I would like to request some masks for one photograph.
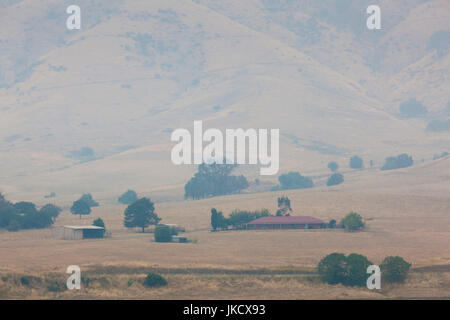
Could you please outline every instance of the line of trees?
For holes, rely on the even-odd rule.
[[[33,229],[46,228],[51,226],[59,215],[62,209],[52,204],[46,204],[38,210],[35,204],[31,202],[22,202],[12,203],[5,199],[5,198],[0,192],[0,228],[5,228],[10,231],[17,231],[21,229]]]

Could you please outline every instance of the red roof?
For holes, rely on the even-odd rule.
[[[319,219],[314,218],[309,216],[272,216],[270,217],[262,217],[252,221],[247,224],[253,225],[257,224],[255,225],[264,224],[264,225],[271,224],[324,224],[325,222]]]

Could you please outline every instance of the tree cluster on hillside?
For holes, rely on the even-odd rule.
[[[412,156],[408,156],[407,154],[402,154],[395,157],[390,157],[386,158],[385,163],[381,168],[381,170],[391,170],[408,167],[413,165],[413,161]]]
[[[185,198],[200,199],[208,197],[238,193],[247,188],[248,188],[249,184],[247,180],[243,175],[237,176],[230,175],[232,171],[237,165],[223,164],[215,164],[217,163],[208,164],[204,163],[198,166],[198,172],[189,180],[185,186]]]
[[[0,228],[5,228],[10,231],[17,231],[21,229],[33,229],[46,228],[52,225],[62,210],[58,207],[52,204],[48,204],[44,206],[39,210],[37,209],[35,204],[31,202],[24,202],[12,203],[6,200],[0,192]]]
[[[236,209],[230,214],[228,218],[224,217],[223,213],[221,211],[217,211],[214,207],[211,210],[211,222],[212,230],[215,231],[218,229],[226,230],[230,225],[236,228],[236,229],[240,229],[244,228],[245,224],[256,219],[267,216],[271,216],[270,212],[266,209],[264,209],[253,211],[240,210]]]
[[[292,171],[290,172],[285,174],[281,174],[278,179],[280,183],[279,187],[274,189],[288,190],[291,189],[297,189],[310,188],[314,187],[314,183],[313,182],[310,178],[303,176],[298,172],[294,172]]]
[[[352,157],[351,156],[349,163],[350,168],[355,169],[362,169],[364,167],[363,160],[363,159],[356,155]]]
[[[143,233],[147,227],[151,225],[156,225],[162,220],[157,215],[155,211],[154,204],[150,199],[144,197],[138,200],[131,204],[126,208],[124,213],[125,217],[124,220],[124,226],[128,228],[135,228],[137,227],[142,229]]]
[[[138,200],[138,198],[137,193],[133,190],[127,190],[126,192],[121,195],[118,199],[118,202],[124,204],[128,205]]]
[[[335,173],[331,175],[327,181],[327,186],[331,186],[338,185],[344,182],[344,178],[342,174],[338,173]]]
[[[408,118],[420,117],[425,116],[428,112],[427,108],[420,102],[415,99],[416,98],[412,98],[400,104],[399,110],[401,115]]]

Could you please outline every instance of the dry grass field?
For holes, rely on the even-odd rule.
[[[185,298],[256,299],[363,298],[450,298],[450,182],[448,171],[449,158],[410,168],[387,172],[367,170],[346,174],[346,183],[336,187],[236,195],[193,201],[156,203],[156,211],[164,223],[174,223],[187,227],[186,235],[192,242],[184,244],[153,242],[153,234],[123,228],[123,205],[105,205],[95,208],[90,216],[80,218],[65,210],[58,219],[56,225],[89,224],[97,217],[103,218],[112,237],[106,239],[74,241],[52,239],[50,229],[0,233],[0,272],[4,278],[0,295],[9,298],[23,297],[30,298],[151,298],[180,299]],[[350,233],[340,230],[233,231],[210,233],[210,209],[214,207],[228,215],[233,209],[252,209],[267,208],[274,213],[277,197],[283,194],[289,195],[295,215],[310,215],[324,220],[339,219],[352,210],[359,212],[367,222],[366,231]],[[412,264],[412,272],[404,285],[385,285],[379,293],[363,289],[326,285],[319,282],[315,273],[315,267],[320,259],[331,252],[362,253],[378,265],[386,255],[400,255]],[[92,280],[89,287],[77,292],[50,293],[45,289],[45,279],[55,277],[66,281],[65,267],[73,264],[81,266],[82,275]],[[140,282],[150,270],[156,270],[167,277],[170,286],[162,289],[145,289]],[[33,275],[42,279],[29,288],[16,283],[21,275]]]

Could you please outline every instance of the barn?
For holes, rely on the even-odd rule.
[[[279,229],[311,229],[326,228],[327,224],[323,221],[309,216],[273,216],[269,217],[262,217],[252,221],[247,224],[247,229],[250,230]]]
[[[99,238],[104,238],[105,229],[101,227],[93,226],[62,226],[60,227],[56,227],[52,228],[52,236],[57,239],[74,240],[90,239]]]

